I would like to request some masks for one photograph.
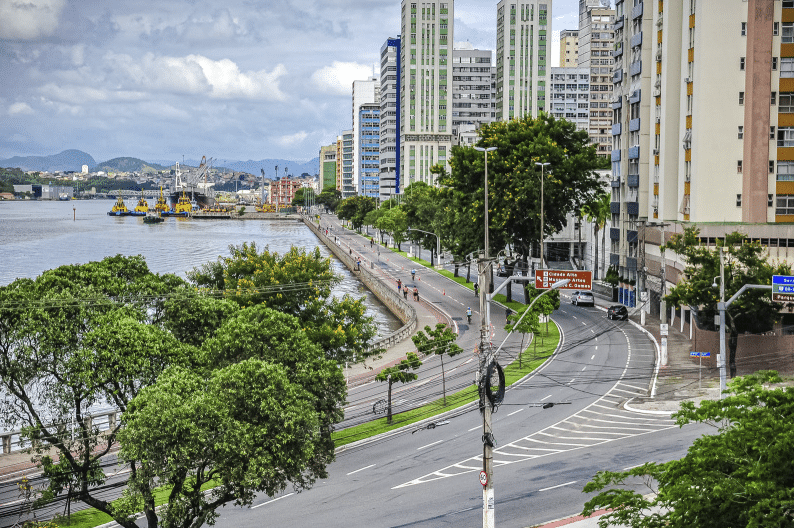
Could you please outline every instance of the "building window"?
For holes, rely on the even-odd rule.
[[[772,194],[768,194],[768,207],[770,207],[774,206],[774,195]]]
[[[782,22],[781,43],[794,43],[794,22]]]
[[[778,64],[778,58],[776,57],[772,57],[772,70],[777,70]]]
[[[776,105],[777,94],[774,90],[772,93],[771,91],[770,104],[772,105]]]
[[[780,78],[790,78],[794,77],[794,57],[783,57],[780,61]]]
[[[741,25],[741,36],[746,36],[747,32],[747,24],[746,22],[742,22]]]
[[[777,136],[777,147],[794,147],[794,127],[778,127]]]
[[[742,203],[742,196],[741,194],[737,194],[736,197],[736,205],[737,207],[741,207]]]
[[[738,139],[743,139],[743,126],[738,126]]]
[[[744,93],[745,92],[741,91],[739,93],[739,104],[742,105],[744,104]]]
[[[783,0],[782,3],[782,8],[794,8],[794,0]]]
[[[784,195],[782,196],[777,196],[776,201],[776,208],[775,215],[790,215],[794,214],[794,195]]]
[[[745,69],[745,57],[741,57],[740,60],[740,70],[744,71]]]
[[[775,172],[775,161],[773,160],[769,160],[769,172],[770,174],[774,174]]]
[[[776,181],[794,181],[794,161],[778,161],[777,166],[777,170]]]
[[[742,173],[743,167],[742,168],[743,163],[742,160],[738,160],[737,163],[737,173]]]
[[[772,140],[776,139],[775,138],[775,126],[770,126],[770,135],[769,139]]]
[[[775,36],[779,35],[779,22],[774,22],[773,25],[773,36]]]
[[[781,93],[778,108],[778,113],[794,113],[794,93]]]

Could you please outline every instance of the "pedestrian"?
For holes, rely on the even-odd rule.
[[[372,237],[370,240],[370,245],[372,249],[374,246],[374,240]]]
[[[415,286],[413,290],[413,294],[415,302],[418,302],[419,298],[419,295],[418,288]]]
[[[356,271],[360,271],[361,258],[359,256],[356,261],[356,265],[355,269]]]
[[[408,290],[407,284],[403,289],[403,291],[404,299],[407,300]]]
[[[352,257],[352,248],[349,249],[349,253]]]
[[[402,284],[401,279],[398,278],[397,281],[397,285],[398,293],[401,289]]]
[[[479,286],[477,282],[475,282],[474,285],[474,290],[475,296],[478,296],[479,292]]]
[[[506,320],[509,319],[510,315],[513,313],[511,309],[510,308],[506,308],[505,312],[506,318]]]

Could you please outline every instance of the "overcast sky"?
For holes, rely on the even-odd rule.
[[[351,127],[351,81],[371,76],[385,38],[399,34],[400,0],[228,0],[222,3],[199,0],[123,0],[0,0],[0,158],[22,155],[49,155],[72,147],[89,152],[98,162],[123,155],[152,160],[210,157],[242,160],[272,158],[307,160],[317,156],[320,145],[332,142],[340,131]],[[496,0],[456,0],[455,5],[455,42],[468,41],[478,49],[495,49]],[[554,0],[552,27],[554,35],[550,64],[558,65],[558,30],[576,28],[578,0]]]

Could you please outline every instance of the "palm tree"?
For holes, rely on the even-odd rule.
[[[609,193],[605,191],[596,195],[592,201],[584,205],[581,211],[587,221],[592,223],[593,227],[595,244],[594,274],[593,276],[594,280],[598,280],[598,231],[602,230],[602,247],[603,259],[605,259],[605,227],[607,219],[610,217],[610,205],[611,197]],[[605,267],[605,260],[601,265]]]

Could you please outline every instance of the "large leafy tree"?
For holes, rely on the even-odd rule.
[[[340,219],[350,221],[355,229],[359,231],[365,223],[365,219],[368,213],[377,208],[377,202],[374,198],[359,195],[342,200],[337,207],[337,213]]]
[[[672,250],[686,259],[685,274],[687,278],[672,288],[665,300],[676,306],[687,305],[699,308],[700,320],[709,325],[717,313],[717,304],[719,300],[719,288],[712,288],[714,278],[720,276],[719,246],[723,247],[724,257],[725,297],[726,301],[745,284],[771,285],[772,275],[791,275],[790,265],[783,263],[772,264],[767,260],[764,248],[756,241],[745,241],[745,235],[736,231],[726,235],[724,239],[718,239],[716,248],[700,245],[698,228],[689,227],[681,234],[674,234],[668,243],[663,246],[665,250]],[[726,324],[730,333],[729,346],[730,377],[736,376],[736,351],[738,335],[744,332],[758,333],[769,331],[780,316],[778,304],[772,302],[768,291],[751,289],[746,291],[732,303],[726,313]]]
[[[342,193],[334,187],[330,186],[324,188],[322,192],[317,197],[316,201],[318,205],[324,205],[331,213],[335,212],[338,205],[342,198]]]
[[[439,189],[422,182],[414,182],[405,190],[401,207],[405,212],[409,228],[423,230],[419,231],[409,231],[410,239],[422,247],[431,248],[431,261],[433,261],[432,255],[436,253],[437,240],[435,236],[422,231],[438,234],[439,230],[440,202]]]
[[[541,169],[535,163],[550,163],[546,170],[543,196],[545,235],[549,236],[563,228],[569,213],[579,211],[603,186],[594,171],[605,167],[606,161],[598,156],[585,131],[577,131],[574,123],[544,114],[539,117],[497,122],[484,125],[480,130],[479,147],[497,147],[488,157],[490,243],[494,252],[511,242],[526,259],[532,244],[538,244],[540,237]],[[484,154],[469,147],[453,147],[450,161],[451,173],[440,178],[440,185],[450,187],[460,220],[475,228],[475,236],[466,236],[468,252],[482,246],[484,207]]]
[[[418,351],[426,355],[434,354],[439,356],[441,362],[442,374],[442,383],[443,401],[444,407],[446,404],[445,373],[443,359],[444,355],[452,357],[463,352],[463,349],[455,343],[458,336],[451,328],[444,323],[437,323],[434,329],[427,324],[424,329],[419,331],[411,338]]]
[[[729,385],[730,395],[721,400],[704,401],[697,407],[691,402],[685,402],[674,416],[680,426],[692,423],[704,423],[715,427],[716,434],[703,436],[695,440],[682,459],[663,463],[651,463],[623,472],[600,472],[583,488],[586,493],[600,492],[586,503],[583,514],[587,515],[603,507],[612,510],[598,520],[600,526],[630,526],[636,528],[677,528],[794,526],[794,442],[791,424],[794,419],[794,390],[790,387],[767,388],[763,384],[780,382],[779,376],[773,372],[760,372],[754,375],[733,379]],[[639,482],[645,483],[653,494],[651,499],[626,487]]]
[[[392,387],[394,383],[406,383],[416,380],[418,376],[410,370],[417,370],[422,364],[417,354],[409,352],[405,359],[395,365],[386,368],[380,371],[376,376],[376,380],[380,382],[388,382],[387,411],[387,423],[392,424]]]
[[[599,258],[598,237],[599,230],[602,234],[602,268],[606,269],[605,264],[606,249],[605,242],[606,229],[605,229],[606,223],[611,214],[610,207],[611,195],[607,192],[601,192],[596,194],[594,198],[583,206],[582,211],[585,219],[593,225],[595,255],[594,253],[593,279],[597,281],[599,267],[598,262]]]
[[[266,249],[260,252],[254,243],[229,247],[230,255],[204,265],[188,273],[188,277],[196,286],[224,294],[226,298],[242,306],[262,304],[284,313],[296,316],[301,320],[308,335],[325,350],[327,357],[340,363],[362,361],[380,352],[370,346],[378,331],[371,318],[365,315],[365,307],[362,300],[346,296],[340,299],[332,296],[332,287],[341,280],[331,270],[330,258],[322,257],[318,247],[311,251],[293,247],[284,256]]]
[[[407,216],[404,210],[399,206],[395,206],[384,210],[383,214],[376,220],[375,227],[381,231],[390,234],[394,242],[397,246],[398,250],[401,250],[401,243],[405,241],[405,238],[408,227]]]

